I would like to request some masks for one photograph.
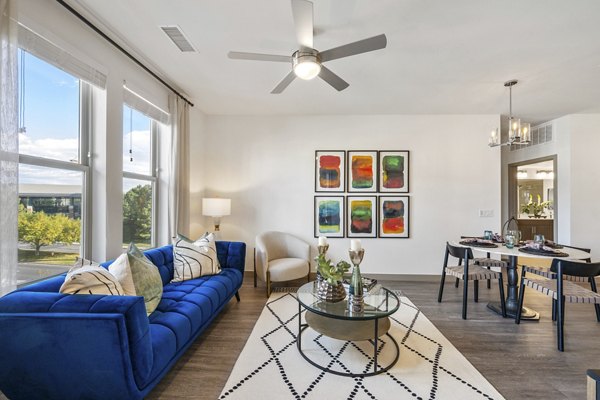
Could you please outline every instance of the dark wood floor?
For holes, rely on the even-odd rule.
[[[503,319],[486,309],[486,302],[498,300],[498,288],[480,289],[480,303],[469,302],[468,321],[462,320],[460,316],[462,289],[455,289],[452,282],[446,282],[443,303],[436,303],[438,284],[434,282],[393,281],[384,283],[390,288],[402,290],[438,328],[507,399],[586,399],[586,369],[600,367],[600,347],[598,340],[600,329],[592,305],[566,305],[565,340],[566,351],[562,354],[556,350],[556,331],[551,319],[549,299],[531,290],[526,291],[526,304],[541,312],[541,320],[537,322],[526,322],[516,325],[513,320]],[[211,326],[192,346],[151,394],[149,399],[217,399],[238,356],[244,345],[266,301],[264,284],[255,289],[252,284],[252,277],[248,274],[240,292],[242,301],[238,303],[233,299]],[[292,282],[298,286],[305,281]]]

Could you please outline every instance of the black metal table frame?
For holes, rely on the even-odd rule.
[[[303,351],[301,345],[301,339],[302,333],[310,326],[306,323],[302,324],[302,304],[298,299],[298,326],[299,328],[296,342],[298,350],[302,357],[312,365],[326,372],[341,376],[350,377],[368,377],[380,374],[385,372],[392,368],[397,362],[399,358],[399,347],[395,339],[390,334],[386,332],[386,334],[394,345],[396,352],[394,360],[388,365],[382,368],[378,368],[378,348],[379,340],[378,323],[379,319],[383,317],[388,318],[388,316],[374,317],[374,338],[371,342],[373,343],[373,371],[364,373],[348,373],[334,370],[323,366],[310,359]],[[334,317],[325,313],[314,313],[329,318],[335,319]],[[309,312],[314,312],[305,307],[304,308]]]

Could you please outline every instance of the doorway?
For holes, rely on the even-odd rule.
[[[543,234],[547,240],[555,240],[557,233],[558,210],[556,202],[557,198],[557,156],[553,156],[519,162],[508,165],[508,205],[509,215],[517,219],[523,240],[531,240],[535,234]]]

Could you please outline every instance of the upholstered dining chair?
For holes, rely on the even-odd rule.
[[[479,280],[498,280],[499,286],[502,315],[506,318],[506,311],[502,271],[497,272],[475,264],[473,254],[471,248],[454,246],[447,242],[438,297],[438,302],[442,301],[445,278],[447,274],[455,277],[463,282],[462,318],[467,320],[468,282],[474,280],[474,301],[478,303],[478,286]],[[459,260],[456,266],[448,266],[450,256]]]
[[[516,325],[520,323],[521,313],[521,308],[523,304],[525,295],[525,286],[530,287],[552,298],[553,303],[556,302],[558,351],[564,351],[564,326],[565,302],[574,303],[585,303],[597,305],[600,304],[600,296],[597,292],[594,278],[600,275],[600,262],[590,263],[563,260],[555,258],[552,263],[550,270],[554,275],[548,278],[534,274],[528,274],[525,266],[522,267],[522,271],[520,287],[519,306],[515,320]],[[580,285],[571,281],[565,280],[565,275],[588,278],[591,283],[592,289],[587,289]],[[600,315],[597,314],[597,319],[600,323]]]
[[[255,249],[254,282],[255,288],[257,284],[257,277],[266,283],[267,298],[271,293],[271,282],[280,282],[298,279],[306,276],[308,281],[310,278],[310,245],[301,239],[286,232],[271,231],[260,234],[256,238]]]

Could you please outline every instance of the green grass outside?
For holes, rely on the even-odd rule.
[[[38,263],[56,265],[70,265],[75,263],[78,254],[74,253],[63,253],[55,251],[45,251],[41,250],[38,255],[35,254],[35,250],[18,249],[18,262],[23,263]]]

